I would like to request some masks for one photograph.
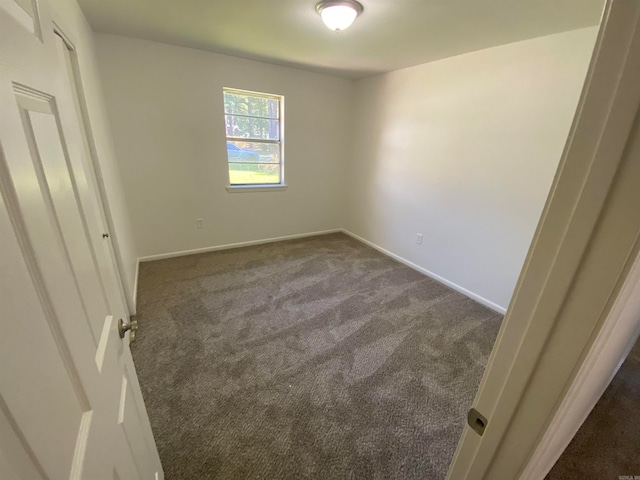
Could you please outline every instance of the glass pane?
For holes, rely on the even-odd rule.
[[[224,101],[225,113],[230,114],[235,114],[246,115],[269,118],[279,118],[279,99],[268,98],[228,92],[224,91]]]
[[[232,141],[227,141],[227,149],[228,161],[231,163],[239,163],[243,162],[256,163],[280,163],[280,148],[279,144],[267,143]]]
[[[225,115],[226,135],[232,137],[240,137],[270,140],[279,140],[279,120],[274,119],[256,118],[229,115]]]
[[[280,164],[245,164],[229,163],[229,167],[230,185],[237,185],[264,184],[280,184]]]

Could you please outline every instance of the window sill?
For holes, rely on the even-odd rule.
[[[226,189],[229,193],[242,193],[255,192],[278,191],[284,191],[288,188],[286,184],[275,184],[273,185],[241,185],[227,186]]]

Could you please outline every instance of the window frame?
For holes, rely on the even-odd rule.
[[[225,141],[225,149],[228,142],[234,142],[258,143],[276,145],[279,147],[279,183],[267,183],[231,184],[230,164],[237,162],[230,162],[227,150],[225,150],[228,184],[226,188],[228,192],[272,191],[279,191],[286,190],[287,186],[285,182],[284,149],[285,136],[284,127],[284,95],[265,93],[229,87],[223,87],[223,110]],[[229,113],[226,110],[224,103],[224,96],[226,93],[256,97],[265,98],[278,101],[278,118],[272,120],[278,120],[279,140],[261,139],[242,137],[228,136],[227,131],[226,116],[230,115],[248,118],[264,119],[269,117]]]

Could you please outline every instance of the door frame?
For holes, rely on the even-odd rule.
[[[86,175],[91,176],[90,181],[96,186],[95,197],[103,217],[102,221],[109,234],[110,256],[120,296],[120,307],[123,313],[130,317],[136,313],[135,296],[132,303],[125,287],[126,283],[123,275],[124,265],[118,243],[118,238],[110,208],[107,192],[100,164],[100,157],[99,150],[96,144],[89,111],[82,80],[82,72],[80,56],[78,52],[78,48],[87,48],[68,34],[76,33],[74,29],[65,27],[63,11],[58,11],[59,6],[57,2],[49,1],[48,4],[52,31],[61,38],[69,51],[71,67],[73,70],[69,86],[79,109],[77,114],[81,136],[86,143]],[[146,437],[155,440],[146,408],[130,349],[131,335],[126,335],[122,340],[124,348],[119,356],[120,365],[128,374],[127,380],[131,385],[133,399],[139,411],[145,411],[140,420]],[[136,277],[133,284],[137,286],[137,266]],[[154,442],[153,446],[157,456],[157,449]],[[164,477],[161,470],[159,479]]]
[[[640,336],[640,255],[638,255],[622,289],[600,331],[560,406],[519,480],[537,480],[545,477],[560,457],[609,385]]]
[[[72,72],[70,80],[70,86],[78,106],[78,115],[81,132],[86,143],[86,152],[88,159],[87,172],[97,189],[97,198],[103,218],[101,220],[104,225],[109,236],[108,240],[110,245],[111,259],[116,276],[120,293],[122,305],[129,317],[136,314],[135,300],[131,300],[131,296],[127,294],[123,272],[124,266],[118,240],[118,232],[115,227],[102,171],[99,151],[96,142],[84,88],[78,48],[83,48],[73,36],[73,29],[65,27],[64,15],[58,12],[59,5],[55,2],[49,2],[49,11],[51,18],[50,28],[63,40],[69,50]]]
[[[607,0],[596,45],[572,127],[547,201],[512,299],[474,402],[474,407],[489,420],[482,436],[466,426],[446,478],[453,480],[519,478],[532,459],[562,402],[583,365],[590,360],[591,347],[606,333],[607,320],[627,278],[640,248],[637,208],[619,208],[620,194],[635,195],[634,202],[640,203],[640,178],[623,177],[622,170],[639,167],[640,158],[625,155],[634,126],[638,128],[638,109],[640,102],[640,2],[626,0]],[[618,218],[616,238],[606,232],[611,218]],[[637,194],[630,193],[633,181]]]
[[[70,77],[70,88],[75,101],[77,101],[79,126],[83,139],[86,143],[86,151],[89,162],[86,169],[91,181],[95,186],[97,192],[96,196],[102,216],[101,221],[105,227],[110,247],[110,257],[116,276],[122,304],[130,318],[135,312],[135,305],[131,304],[126,293],[122,273],[122,260],[117,241],[117,233],[112,218],[105,187],[92,128],[85,97],[76,45],[56,22],[52,21],[54,33],[62,39],[67,48],[70,59],[71,68]]]

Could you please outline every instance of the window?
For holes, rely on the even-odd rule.
[[[227,154],[230,186],[284,186],[283,169],[283,124],[282,119],[283,97],[280,96],[223,88]]]

